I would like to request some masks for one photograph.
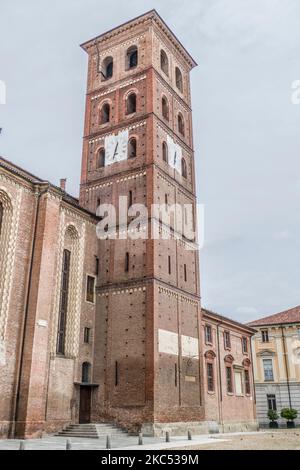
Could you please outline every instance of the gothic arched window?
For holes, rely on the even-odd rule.
[[[138,64],[138,50],[137,46],[132,46],[127,50],[126,57],[126,69],[128,70],[137,66]]]
[[[62,268],[61,287],[60,297],[59,314],[58,332],[57,339],[57,346],[56,353],[64,355],[65,353],[65,340],[66,336],[67,316],[68,305],[69,287],[70,267],[70,263],[71,253],[68,249],[64,249],[63,254]]]
[[[97,153],[97,157],[96,166],[97,168],[101,168],[105,166],[105,150],[104,148],[100,148]]]
[[[84,362],[82,365],[82,383],[90,383],[91,379],[91,364],[88,362]]]
[[[181,162],[182,176],[185,178],[187,178],[187,167],[186,162],[184,158],[182,158]]]
[[[113,58],[109,56],[110,57],[105,58],[103,62],[101,71],[103,80],[106,80],[112,77],[113,75]]]
[[[127,98],[126,101],[126,114],[132,114],[136,112],[137,101],[137,97],[135,93],[130,93]]]
[[[169,61],[166,52],[163,50],[161,50],[160,57],[160,65],[163,72],[168,76],[169,74]]]
[[[0,343],[4,340],[7,324],[8,314],[10,302],[10,298],[7,294],[10,290],[12,279],[11,277],[6,275],[10,270],[14,258],[15,250],[13,243],[11,243],[13,231],[16,230],[16,220],[14,219],[15,211],[10,197],[4,190],[0,188],[0,326],[1,324],[0,333]]]
[[[128,152],[129,158],[135,158],[137,155],[137,142],[136,138],[131,138],[128,143]]]
[[[104,103],[100,111],[99,120],[99,124],[104,124],[109,122],[110,120],[110,107],[109,103]]]
[[[176,85],[178,89],[182,92],[183,90],[183,81],[182,74],[179,68],[177,66],[175,70],[175,75]]]
[[[184,126],[184,122],[183,117],[181,113],[179,113],[178,116],[178,130],[180,134],[184,136],[185,132]]]
[[[166,97],[162,97],[162,113],[163,117],[167,120],[169,120],[169,107],[168,102]]]
[[[162,144],[162,155],[163,161],[167,162],[168,164],[168,147],[166,142],[164,141]]]

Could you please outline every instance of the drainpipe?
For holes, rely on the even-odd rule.
[[[253,340],[252,342],[253,337],[250,337],[250,349],[251,367],[252,385],[251,390],[252,388],[253,394],[253,415],[254,419],[257,418],[256,403],[256,394],[255,381],[254,372],[253,353],[252,348]]]
[[[221,366],[220,351],[220,345],[219,330],[219,326],[223,323],[218,323],[217,326],[217,338],[218,358],[218,365],[219,385],[219,420],[222,427],[222,432],[223,430],[223,424],[224,426],[223,419],[223,397],[222,378]]]
[[[16,431],[16,424],[18,417],[18,410],[20,395],[20,388],[25,346],[26,328],[28,319],[30,294],[32,281],[33,261],[36,243],[38,220],[39,211],[41,196],[47,192],[50,186],[50,183],[44,183],[44,189],[38,188],[36,194],[36,206],[35,210],[34,231],[31,249],[30,263],[29,274],[26,293],[25,306],[25,311],[21,337],[22,338],[21,343],[18,372],[17,374],[16,393],[15,404],[14,402],[13,419],[12,428],[10,433],[12,437],[15,437]]]
[[[292,404],[290,388],[290,384],[289,371],[287,358],[286,339],[284,333],[284,329],[282,325],[280,325],[282,335],[282,339],[284,355],[284,360],[286,373],[287,381],[287,387],[288,391],[289,403],[290,409],[292,408]]]

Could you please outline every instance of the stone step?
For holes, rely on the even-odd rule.
[[[124,437],[129,435],[120,428],[119,428],[112,423],[104,423],[94,424],[88,423],[86,424],[71,424],[55,435],[63,437],[92,438],[104,438],[108,435],[114,437]]]
[[[93,429],[85,429],[71,428],[67,428],[61,431],[62,432],[73,432],[92,433],[105,434],[114,433],[127,434],[126,432],[116,428],[100,429],[97,430]]]

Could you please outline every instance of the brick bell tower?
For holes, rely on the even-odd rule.
[[[140,430],[148,434],[159,433],[166,423],[190,422],[199,423],[204,419],[202,387],[199,274],[198,255],[195,238],[177,237],[173,217],[167,225],[158,218],[156,222],[161,233],[168,229],[171,235],[167,240],[151,239],[149,227],[143,239],[99,240],[99,271],[97,283],[97,309],[94,338],[93,383],[98,384],[92,395],[92,421],[114,420],[129,429]],[[128,206],[143,204],[151,211],[152,204],[179,205],[191,204],[193,223],[196,228],[195,193],[195,179],[189,71],[197,64],[154,9],[83,44],[82,48],[88,53],[88,76],[80,196],[80,204],[94,213],[100,204],[112,203],[118,211],[120,196],[128,196]]]

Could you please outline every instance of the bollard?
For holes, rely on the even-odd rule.
[[[111,449],[111,439],[109,435],[107,435],[106,442],[106,449]]]
[[[170,442],[170,434],[167,430],[166,435],[166,442]]]
[[[20,441],[19,448],[19,450],[25,450],[25,442],[24,441]]]
[[[190,430],[188,430],[188,440],[192,440],[192,434]]]
[[[138,445],[143,445],[143,434],[141,433],[139,433],[138,441]]]
[[[72,446],[71,441],[72,440],[68,439],[66,441],[66,450],[72,450]]]

